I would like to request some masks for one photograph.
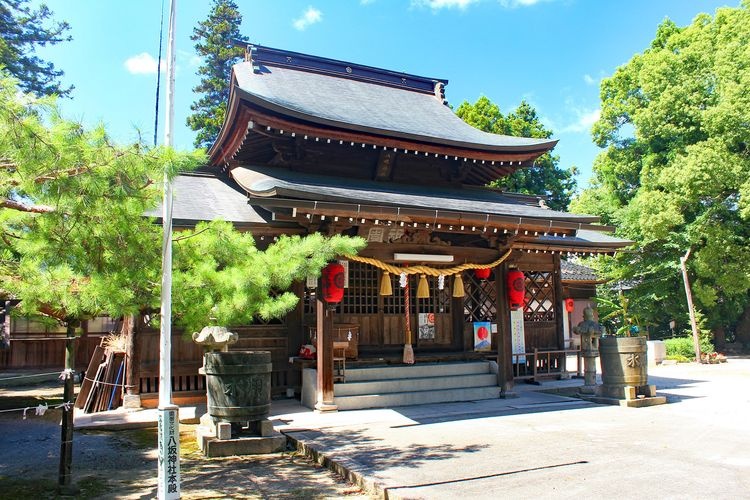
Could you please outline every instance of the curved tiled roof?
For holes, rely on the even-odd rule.
[[[448,81],[396,73],[375,68],[258,46],[252,46],[252,60],[236,64],[233,68],[237,91],[243,99],[268,110],[317,124],[429,143],[495,152],[532,151],[546,151],[555,146],[557,140],[516,137],[483,132],[465,123],[445,104],[442,95],[442,86]]]
[[[339,201],[353,203],[375,203],[406,207],[412,207],[492,214],[587,223],[597,221],[597,217],[554,211],[534,205],[510,195],[486,188],[467,186],[456,188],[385,183],[368,180],[308,174],[279,168],[255,166],[235,167],[231,173],[232,178],[251,195],[257,197],[290,197],[300,199]]]

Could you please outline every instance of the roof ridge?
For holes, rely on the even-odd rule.
[[[255,44],[247,44],[247,58],[252,64],[254,73],[263,73],[262,66],[272,66],[281,67],[336,76],[344,78],[391,86],[423,93],[434,94],[439,97],[444,97],[444,87],[448,84],[448,80],[421,76],[360,64],[263,46]]]

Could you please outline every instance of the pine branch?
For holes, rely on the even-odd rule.
[[[30,213],[49,213],[56,212],[56,209],[53,207],[45,205],[28,205],[15,201],[5,198],[0,198],[0,207],[7,208],[19,211]]]

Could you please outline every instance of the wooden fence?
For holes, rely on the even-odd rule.
[[[582,358],[580,349],[572,350],[544,350],[534,349],[534,351],[521,354],[513,354],[513,367],[514,379],[519,380],[536,380],[540,378],[558,377],[564,374],[569,374],[574,373],[578,375],[582,375]],[[568,358],[572,356],[576,356],[576,361],[575,366],[570,366]]]

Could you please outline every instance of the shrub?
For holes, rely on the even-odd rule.
[[[675,356],[675,357],[679,356],[691,359],[695,359],[695,352],[692,338],[688,337],[678,337],[665,340],[666,350],[667,357]]]
[[[675,361],[679,363],[685,363],[693,361],[694,357],[690,358],[677,354],[679,355],[667,355],[666,359]]]

